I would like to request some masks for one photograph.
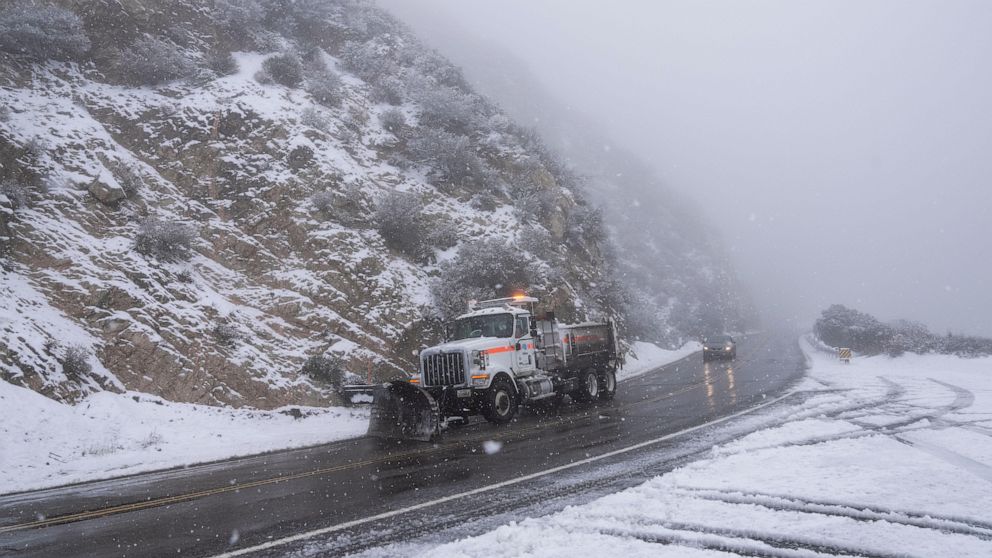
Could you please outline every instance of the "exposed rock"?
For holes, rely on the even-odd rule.
[[[103,179],[104,175],[96,177],[88,186],[87,189],[97,200],[106,205],[111,205],[115,204],[126,197],[126,193],[123,188],[116,184],[115,180],[113,184],[109,184]]]

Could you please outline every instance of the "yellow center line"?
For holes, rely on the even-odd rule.
[[[379,458],[349,463],[336,466],[254,481],[223,486],[211,489],[166,497],[74,513],[0,528],[0,534],[14,531],[51,526],[101,517],[184,502],[223,493],[239,491],[277,483],[322,475],[417,456],[426,456],[459,446],[464,446],[470,443],[493,439],[491,433],[453,441],[447,444],[438,445],[428,449],[422,449],[384,456]],[[554,424],[540,424],[511,431],[504,439],[537,430],[548,428],[565,421],[561,419]],[[570,414],[569,419],[580,418],[591,413],[577,416]]]
[[[542,421],[534,425],[513,430],[495,438],[491,432],[438,445],[429,448],[388,455],[382,457],[287,475],[247,482],[227,485],[205,490],[147,500],[126,504],[68,514],[0,528],[0,534],[70,523],[180,503],[225,493],[234,492],[284,482],[323,475],[411,457],[432,455],[452,448],[486,440],[497,439],[507,440],[531,432],[555,427],[565,422],[592,416],[594,411],[590,410],[577,415],[573,414],[548,422]],[[670,398],[690,390],[704,386],[707,382],[699,382],[657,398],[634,402],[620,407],[620,410]],[[594,413],[599,414],[598,408]]]

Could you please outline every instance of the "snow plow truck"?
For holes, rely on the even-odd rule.
[[[610,321],[567,325],[558,323],[552,311],[535,316],[536,297],[518,296],[470,303],[468,312],[456,318],[446,327],[445,342],[422,350],[418,353],[419,371],[411,377],[374,387],[369,435],[380,438],[431,441],[439,435],[446,420],[455,416],[466,422],[469,416],[480,414],[492,423],[503,424],[512,420],[521,405],[555,407],[567,395],[579,403],[613,399],[617,387],[616,370],[623,365],[614,323]]]

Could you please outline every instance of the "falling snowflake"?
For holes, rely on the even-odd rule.
[[[503,446],[502,442],[491,440],[483,442],[483,449],[487,455],[492,455],[499,452]]]

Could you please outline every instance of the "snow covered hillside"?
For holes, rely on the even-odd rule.
[[[808,556],[937,556],[982,557],[992,555],[992,412],[992,360],[932,355],[881,356],[855,359],[849,366],[837,362],[834,355],[804,340],[803,348],[811,365],[809,377],[794,398],[745,419],[752,433],[712,449],[704,458],[636,487],[546,516],[500,527],[487,534],[432,548],[426,554],[452,556],[489,556],[495,547],[504,555],[573,556]]]
[[[413,368],[410,351],[437,338],[439,319],[461,308],[467,297],[491,297],[524,287],[556,307],[564,320],[616,313],[623,295],[611,277],[610,247],[600,213],[585,200],[579,180],[536,138],[467,86],[458,69],[427,48],[388,15],[364,1],[61,1],[48,3],[17,2],[0,8],[0,283],[0,378],[65,402],[102,390],[142,392],[181,402],[276,408],[288,404],[326,405],[343,373],[391,375]]]

